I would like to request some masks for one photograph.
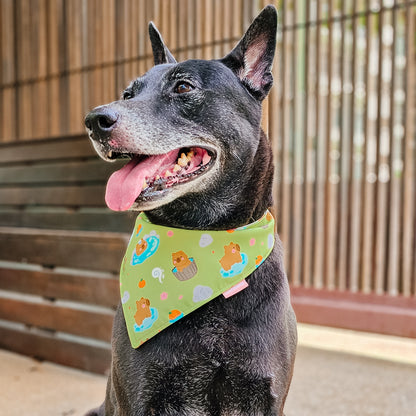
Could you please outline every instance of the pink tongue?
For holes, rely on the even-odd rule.
[[[143,188],[143,184],[146,177],[154,177],[158,172],[170,167],[178,158],[178,150],[174,150],[166,154],[160,155],[150,156],[142,162],[138,163],[137,159],[133,159],[122,168],[111,175],[107,183],[105,200],[109,208],[115,211],[124,211],[130,208],[140,194]]]

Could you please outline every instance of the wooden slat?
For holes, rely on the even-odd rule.
[[[298,322],[323,325],[349,329],[416,338],[416,300],[405,297],[397,297],[355,294],[346,292],[322,290],[316,291],[291,287],[291,298]]]
[[[93,159],[84,161],[51,163],[47,163],[25,166],[12,166],[0,167],[0,186],[7,184],[33,184],[40,183],[44,184],[63,183],[76,183],[100,181],[104,184],[112,173],[120,168],[128,162],[126,160],[113,163],[107,163],[101,160]]]
[[[118,273],[121,262],[128,240],[128,235],[113,233],[41,230],[22,228],[0,227],[0,251],[2,260],[22,262],[59,267],[69,267],[73,268],[108,271]]]
[[[6,163],[27,162],[45,160],[64,159],[97,156],[86,134],[79,136],[75,136],[71,138],[64,138],[25,143],[0,144],[0,163]]]
[[[416,70],[415,66],[416,58],[416,45],[414,42],[414,35],[416,28],[416,6],[408,8],[406,15],[406,27],[407,31],[406,42],[406,63],[407,61],[405,84],[407,93],[404,126],[405,130],[404,145],[404,187],[403,191],[404,195],[403,202],[403,229],[402,242],[403,252],[402,261],[403,291],[405,295],[416,295],[416,184],[414,179],[416,175],[416,149],[415,142],[416,128],[415,124],[416,106]]]
[[[326,160],[325,137],[325,121],[326,117],[325,98],[325,88],[323,82],[326,69],[325,68],[327,50],[326,41],[324,37],[325,32],[319,26],[317,38],[316,53],[316,73],[319,74],[317,86],[316,107],[316,121],[317,125],[316,148],[316,160],[315,193],[314,204],[315,202],[314,221],[315,225],[314,242],[315,252],[313,270],[313,287],[320,288],[324,286],[324,261],[325,245],[324,230],[325,208],[325,180]],[[319,20],[323,17],[322,4],[318,0],[317,9],[317,19]]]
[[[376,133],[374,118],[374,110],[370,110],[370,101],[369,97],[373,93],[375,81],[374,76],[370,74],[370,65],[375,65],[377,61],[370,59],[374,50],[372,39],[372,34],[376,28],[374,16],[370,14],[367,19],[366,32],[366,62],[365,66],[366,74],[364,86],[365,86],[365,114],[364,119],[365,123],[364,130],[364,175],[364,185],[362,189],[363,197],[363,212],[361,226],[362,231],[361,250],[361,275],[360,290],[367,294],[372,291],[373,262],[374,232],[375,183],[376,179],[375,166],[375,162],[370,159],[374,154],[374,148]],[[371,98],[371,103],[375,102]]]
[[[137,213],[130,212],[122,213],[114,213],[104,208],[91,211],[85,210],[60,209],[60,208],[55,209],[48,207],[22,211],[19,209],[0,209],[0,226],[15,227],[24,227],[63,230],[74,230],[99,231],[130,233],[133,228]]]
[[[10,85],[16,80],[15,55],[15,51],[17,46],[15,40],[15,32],[16,32],[14,15],[15,15],[16,2],[13,0],[6,0],[1,3],[0,24],[0,36],[2,60],[2,69],[0,72],[0,81],[2,85]],[[16,106],[16,97],[17,93],[16,88],[12,87],[0,89],[0,105],[2,109],[0,117],[0,142],[6,142],[16,140],[16,119],[17,115]]]
[[[79,10],[82,10],[82,0],[72,0],[65,3],[65,10],[68,28],[67,44],[68,52],[68,68],[71,72],[68,77],[68,85],[69,89],[68,100],[69,113],[67,117],[69,118],[69,134],[73,134],[79,132],[83,124],[84,113],[82,110],[82,97],[83,93],[82,86],[82,73],[79,71],[82,66],[82,15]]]
[[[301,279],[303,252],[302,237],[303,239],[303,188],[305,179],[303,170],[304,164],[304,105],[303,100],[305,84],[305,73],[303,69],[305,62],[305,50],[304,46],[305,38],[305,29],[302,28],[294,33],[293,43],[292,68],[294,68],[292,82],[294,92],[292,106],[293,115],[292,119],[293,137],[293,171],[292,194],[291,198],[293,203],[290,215],[292,216],[291,260],[290,265],[291,281],[296,285],[301,285]],[[295,1],[293,9],[295,24],[304,11]]]
[[[120,297],[119,290],[119,281],[118,277],[111,278],[103,277],[93,277],[80,274],[68,274],[45,270],[34,270],[26,268],[6,268],[0,268],[0,289],[4,290],[45,297],[44,298],[74,301],[114,308],[119,302]]]
[[[109,342],[111,338],[111,332],[113,320],[113,313],[107,312],[95,312],[83,310],[79,310],[60,306],[54,306],[53,303],[37,303],[5,298],[0,298],[0,319],[24,324],[50,330],[63,332],[79,336],[83,336]]]
[[[293,102],[293,61],[293,50],[294,34],[285,30],[285,26],[291,24],[290,15],[291,11],[287,3],[283,3],[283,40],[282,45],[284,56],[282,72],[282,101],[281,105],[282,113],[282,162],[280,169],[282,185],[282,189],[280,211],[280,231],[282,240],[285,248],[286,264],[291,265],[292,248],[291,223],[292,199],[291,195],[293,178],[293,163],[292,159],[293,145],[293,110],[292,106]],[[289,279],[291,279],[290,268],[287,270]]]
[[[31,356],[42,360],[46,360],[101,374],[108,373],[111,361],[111,356],[110,347],[105,347],[82,344],[57,338],[53,336],[43,335],[26,331],[12,329],[0,326],[0,348],[11,350],[15,352]]]
[[[363,48],[359,42],[363,37],[362,33],[358,31],[359,24],[355,18],[353,22],[353,39],[351,63],[352,67],[352,91],[353,97],[350,103],[351,124],[350,131],[352,137],[350,151],[350,172],[351,176],[349,193],[350,203],[349,242],[349,261],[348,266],[349,274],[348,289],[354,292],[358,291],[359,284],[360,266],[360,253],[361,229],[360,225],[362,213],[362,200],[361,200],[363,181],[363,159],[362,155],[363,151],[359,141],[364,134],[359,123],[365,124],[362,122],[364,114],[362,101],[358,95],[358,88],[360,80],[364,78],[364,61],[362,52]],[[358,6],[357,1],[353,1],[353,13],[356,13]],[[360,27],[364,26],[361,22]]]
[[[6,188],[0,189],[0,200],[2,205],[39,205],[62,206],[94,206],[98,207],[104,205],[104,186],[61,186],[57,187],[51,186],[49,187],[36,187],[28,188],[20,187]]]
[[[316,91],[317,75],[315,69],[317,34],[317,28],[307,26],[305,29],[305,64],[307,69],[305,72],[305,92],[304,115],[304,164],[303,168],[304,172],[303,195],[304,202],[303,219],[303,245],[302,284],[306,287],[312,286],[312,272],[314,247],[313,242],[314,226],[313,219],[313,206],[314,188],[316,165],[316,155],[314,147],[315,138],[317,132],[315,120],[316,98]],[[306,20],[309,21],[311,13],[311,4],[306,4]]]

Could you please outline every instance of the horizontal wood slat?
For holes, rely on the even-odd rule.
[[[95,312],[70,308],[68,307],[56,306],[52,303],[37,303],[5,298],[0,298],[0,319],[16,322],[45,329],[63,332],[75,335],[88,337],[109,342],[113,320],[113,313],[107,312]]]
[[[123,234],[73,231],[66,231],[40,230],[24,228],[0,227],[0,251],[2,260],[22,262],[59,267],[69,267],[74,268],[107,271],[118,273],[123,255],[128,242],[128,235]]]
[[[0,167],[0,186],[12,184],[32,184],[41,183],[45,184],[62,183],[69,183],[73,182],[82,183],[87,182],[100,181],[104,184],[112,173],[123,166],[127,161],[117,161],[114,163],[107,163],[101,160],[91,159],[91,160],[71,162],[50,163],[38,165],[26,166],[24,165]]]
[[[37,187],[32,187],[6,188],[0,189],[0,200],[2,205],[38,205],[61,206],[95,206],[99,207],[104,205],[104,200],[105,190],[103,185],[99,186],[59,186]]]
[[[96,153],[86,134],[84,135],[66,138],[38,141],[34,141],[27,143],[16,143],[0,144],[0,163],[33,162],[33,161],[77,158],[90,157],[96,156]]]
[[[131,233],[137,213],[132,212],[122,213],[114,213],[105,208],[94,210],[94,212],[86,212],[68,209],[66,210],[54,210],[45,206],[35,211],[24,211],[17,209],[5,209],[0,210],[0,226],[4,226],[29,227],[46,229],[67,230],[101,231]]]
[[[304,323],[324,325],[349,329],[416,338],[416,299],[401,296],[396,298],[384,295],[375,295],[355,294],[346,292],[308,289],[297,287],[291,287],[291,299],[298,321]]]
[[[36,358],[74,367],[97,373],[103,374],[108,373],[111,361],[111,357],[110,346],[106,347],[78,343],[61,339],[51,336],[38,334],[27,331],[16,330],[0,326],[0,348],[7,349],[19,353],[31,356]]]
[[[119,281],[118,277],[112,278],[91,277],[89,276],[59,273],[52,271],[39,271],[23,269],[0,268],[0,289],[10,291],[40,296],[48,298],[75,301],[95,305],[99,305],[114,308],[118,303],[120,298],[119,291]]]

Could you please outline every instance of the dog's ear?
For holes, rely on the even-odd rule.
[[[226,56],[220,61],[231,69],[255,98],[262,100],[266,97],[273,83],[273,79],[271,71],[276,45],[277,17],[277,12],[274,6],[268,4],[261,12],[253,22],[235,48]]]
[[[152,21],[149,24],[149,33],[154,59],[154,64],[156,65],[170,63],[177,63],[177,62],[169,50],[164,43],[163,39],[160,33]]]

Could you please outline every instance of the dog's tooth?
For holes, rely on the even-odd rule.
[[[160,176],[158,175],[157,174],[155,178],[156,180],[160,179]]]
[[[143,189],[145,189],[149,187],[148,183],[147,182],[145,178],[143,181]]]
[[[110,158],[112,158],[113,154],[112,150],[109,150],[107,153],[107,157]]]
[[[182,168],[179,164],[175,164],[174,168],[173,169],[173,170],[175,173],[179,172]]]
[[[168,170],[167,170],[164,175],[165,178],[172,176],[173,176],[173,173]]]
[[[179,158],[177,162],[181,167],[185,167],[187,165],[188,161],[187,157],[186,157],[185,153],[182,153],[180,158]]]

